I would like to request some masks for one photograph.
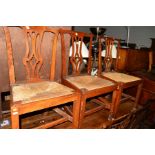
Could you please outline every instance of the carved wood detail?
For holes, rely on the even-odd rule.
[[[53,29],[45,27],[46,26],[38,27],[40,26],[36,27],[21,27],[24,33],[25,44],[26,46],[25,52],[25,56],[23,58],[23,63],[25,67],[26,71],[26,78],[27,82],[34,82],[41,81],[40,72],[41,68],[43,64],[43,58],[41,53],[44,52],[42,48],[42,46],[43,38],[46,32],[52,33],[55,36],[53,36],[51,41],[52,49],[51,54],[52,60],[55,60],[56,58],[56,48],[58,36],[58,30]],[[10,82],[11,84],[15,83],[16,79],[15,78],[15,72],[13,60],[14,60],[13,56],[13,52],[11,39],[10,34],[8,27],[4,27],[4,30],[6,38],[6,43],[8,54],[8,62],[9,72]],[[56,64],[55,61],[51,62],[50,71],[50,80],[54,80]]]
[[[23,59],[23,63],[25,66],[27,73],[27,80],[30,81],[36,81],[40,80],[39,73],[41,67],[43,63],[43,60],[41,56],[41,44],[43,37],[43,33],[44,35],[43,31],[41,32],[40,33],[34,30],[26,30],[25,36],[26,42],[26,51],[25,55]]]
[[[72,54],[70,58],[71,66],[72,64],[73,74],[79,74],[80,72],[80,67],[82,63],[83,58],[82,57],[82,53],[81,49],[82,51],[82,46],[83,36],[78,36],[78,34],[76,33],[74,34],[73,35],[72,33],[71,38]]]
[[[71,44],[70,47],[72,47],[72,54],[70,56],[69,60],[72,67],[72,75],[79,75],[81,71],[81,67],[83,60],[82,49],[82,45],[84,38],[85,37],[89,38],[89,49],[88,69],[88,73],[90,73],[91,60],[92,52],[92,37],[94,36],[82,32],[78,32],[63,30],[61,28],[60,33],[61,33],[62,49],[62,56],[63,60],[62,71],[63,72],[62,75],[65,76],[66,76],[67,72],[67,67],[63,65],[67,62],[67,59],[65,53],[70,53],[68,52],[70,51],[66,52],[66,50],[67,50],[65,46],[65,38],[64,40],[66,33],[68,36],[69,34],[71,39],[70,44]]]
[[[111,71],[112,59],[112,48],[114,43],[114,39],[110,38],[104,38],[107,40],[105,41],[106,47],[106,51],[104,60],[105,64],[105,72],[107,72]]]

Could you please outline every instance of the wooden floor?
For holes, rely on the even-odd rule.
[[[42,124],[49,121],[54,120],[55,120],[61,117],[61,116],[56,113],[51,109],[46,109],[48,110],[44,110],[37,112],[35,112],[24,115],[21,116],[21,128],[25,129],[34,128],[34,127]],[[83,122],[82,127],[84,129],[96,129],[100,128],[101,124],[106,121],[107,121],[108,115],[108,111],[106,110],[102,110],[86,117],[85,118]],[[133,103],[132,101],[128,101],[126,102],[121,104],[119,111],[117,116],[120,116],[124,114],[129,112],[132,108]],[[66,122],[66,123],[61,124],[53,127],[53,129],[60,129],[69,128],[71,123],[70,122]],[[4,119],[9,119],[10,121],[10,115],[9,113],[4,115]],[[4,128],[10,129],[11,127],[11,123],[9,126],[5,126]],[[92,107],[95,105],[89,105],[88,109],[89,108],[92,106]]]

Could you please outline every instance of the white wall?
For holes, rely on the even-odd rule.
[[[148,49],[151,45],[151,41],[150,38],[155,38],[155,26],[130,26],[130,35],[129,42],[132,43],[136,43],[138,47],[148,47]],[[100,26],[106,28],[106,30],[105,34],[109,36],[113,36],[113,37],[125,40],[127,39],[127,26]],[[74,29],[78,31],[89,32],[90,32],[89,28],[91,27],[87,26],[75,26]]]

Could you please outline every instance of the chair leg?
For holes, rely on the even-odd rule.
[[[120,104],[122,92],[122,87],[120,84],[118,88],[116,88],[118,89],[113,92],[112,100],[112,104],[110,110],[110,114],[108,120],[111,120],[116,117],[116,114],[118,110]]]
[[[134,105],[134,109],[136,109],[139,101],[140,97],[142,91],[143,83],[140,83],[137,87],[137,91],[135,100]]]
[[[73,106],[73,120],[72,125],[73,123],[73,128],[77,128],[75,129],[79,128],[79,124],[80,126],[79,122],[80,118],[79,120],[80,112],[80,99],[76,101],[74,101]]]
[[[81,128],[83,120],[85,115],[86,104],[86,100],[83,96],[83,98],[81,98],[81,104],[80,102],[81,106],[80,104],[80,110],[79,123],[79,128]]]
[[[19,118],[18,109],[13,107],[11,109],[11,117],[12,129],[19,129]]]

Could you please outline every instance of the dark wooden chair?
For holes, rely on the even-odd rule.
[[[111,69],[112,63],[113,62],[112,53],[114,51],[112,51],[114,44],[115,39],[114,38],[104,37],[100,38],[100,39],[99,43],[101,44],[102,42],[101,40],[103,40],[105,44],[106,49],[105,50],[105,55],[104,59],[102,59],[101,54],[101,45],[99,47],[99,57],[100,55],[99,62],[99,75],[106,77],[106,78],[115,82],[119,83],[120,90],[121,96],[120,95],[117,99],[119,100],[116,105],[115,103],[114,112],[114,117],[115,117],[119,107],[120,103],[128,100],[129,99],[133,100],[134,102],[133,110],[134,109],[136,108],[139,101],[140,96],[142,88],[143,83],[142,79],[135,76],[133,76],[123,73],[118,72],[117,69],[117,59],[119,59],[117,56],[116,58],[114,70]],[[137,87],[137,91],[136,92],[135,97],[125,93],[125,89],[130,88],[132,87]],[[119,40],[115,40],[117,41],[117,52],[118,52],[120,47]],[[102,67],[103,63],[105,67],[105,69],[103,72]],[[124,98],[121,98],[122,97]]]
[[[4,27],[4,30],[6,38],[6,44],[8,55],[8,62],[11,92],[11,114],[12,128],[21,128],[20,119],[21,115],[44,109],[50,108],[52,107],[55,112],[61,115],[61,118],[59,119],[44,123],[34,128],[48,128],[62,123],[68,121],[72,122],[71,128],[79,128],[79,120],[80,98],[80,94],[73,89],[67,87],[55,81],[56,54],[57,42],[58,34],[58,30],[54,29],[51,29],[47,27],[20,27],[24,35],[24,41],[26,49],[25,56],[23,57],[21,62],[23,62],[25,69],[26,81],[17,81],[16,77],[16,73],[20,71],[19,68],[19,64],[16,69],[15,65],[20,61],[20,55],[15,62],[13,51],[13,46],[9,29],[9,27]],[[51,58],[51,62],[47,62],[49,65],[49,79],[43,79],[41,72],[43,64],[46,61],[43,61],[45,57],[43,52],[44,50],[42,46],[43,41],[46,33],[50,35],[51,38],[50,51],[51,56],[46,56]],[[61,106],[67,103],[73,103],[73,115],[72,117],[63,111],[61,108]]]
[[[148,129],[148,124],[147,124],[149,116],[150,118],[151,113],[150,108],[152,104],[151,102],[147,102],[144,106],[140,106],[140,104],[136,109],[132,111],[127,111],[129,112],[120,115],[116,118],[112,120],[108,120],[102,123],[99,127],[99,128],[108,129],[143,129],[147,127]]]
[[[65,30],[61,29],[60,31],[62,43],[62,77],[61,79],[63,84],[64,84],[69,87],[76,89],[80,94],[81,92],[81,98],[80,119],[80,126],[82,129],[82,124],[84,117],[94,113],[105,108],[109,108],[109,117],[113,112],[113,107],[116,101],[117,93],[118,93],[117,89],[117,85],[116,83],[101,77],[97,76],[91,76],[91,70],[92,48],[92,40],[93,36],[94,35],[81,32],[77,32],[69,30]],[[99,106],[86,110],[86,103],[88,103],[89,99],[95,100],[95,96],[96,97],[112,92],[112,99],[111,104],[108,105],[108,107],[104,104],[100,104]],[[87,70],[85,73],[81,73],[81,66],[83,58],[82,43],[85,39],[85,37],[90,46],[86,45],[89,47],[88,61]],[[72,54],[70,56],[69,51],[69,47],[66,46],[67,42],[71,43],[72,50]],[[72,67],[72,71],[69,75],[68,69],[68,67],[70,63]],[[65,39],[69,37],[67,37],[68,34],[70,36],[70,40]]]
[[[130,112],[121,116],[118,117],[112,120],[109,120],[105,122],[102,124],[101,125],[99,128],[108,129],[132,129],[137,128],[138,124],[137,120],[136,119],[136,113],[137,112],[134,111]]]

